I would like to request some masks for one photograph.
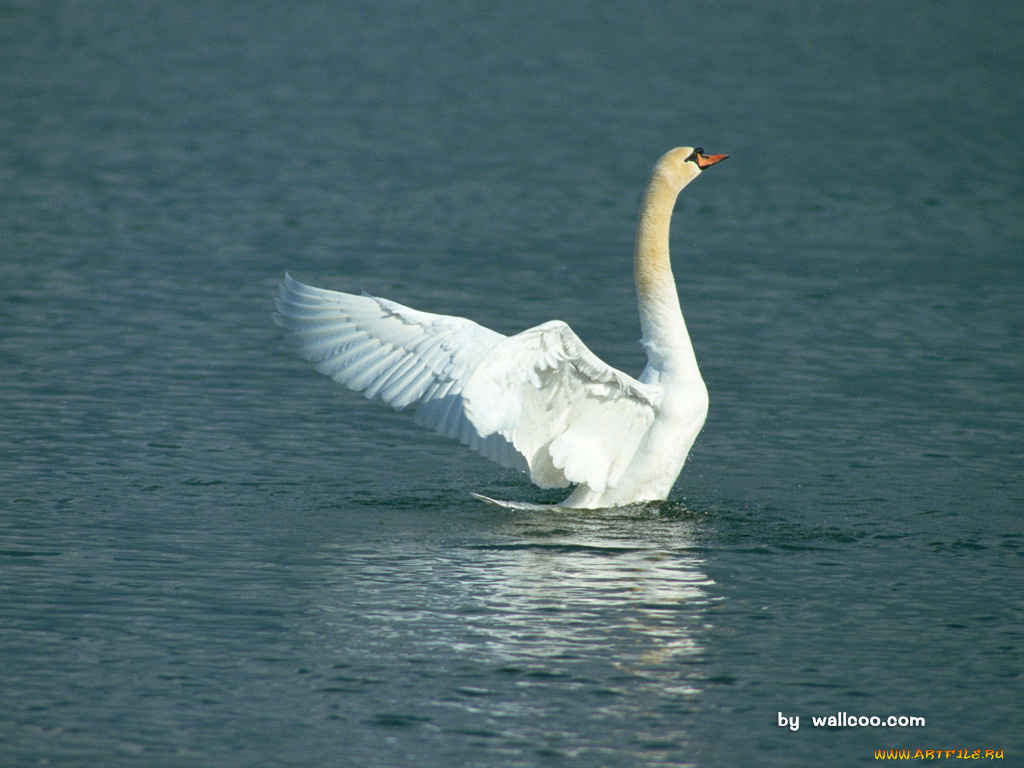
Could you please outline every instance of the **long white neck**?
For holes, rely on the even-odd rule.
[[[681,187],[671,183],[656,169],[648,185],[640,210],[635,252],[634,272],[637,290],[642,334],[641,341],[647,352],[651,367],[660,372],[689,376],[698,375],[696,360],[680,307],[677,290],[671,268],[669,250],[669,235],[672,212]]]

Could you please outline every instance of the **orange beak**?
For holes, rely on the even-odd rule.
[[[697,159],[697,166],[703,170],[710,166],[727,159],[728,155],[723,154],[707,156],[702,154],[698,154]]]

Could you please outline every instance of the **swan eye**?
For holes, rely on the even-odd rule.
[[[703,148],[699,147],[694,149],[690,156],[687,159],[687,161],[692,161],[696,163],[698,161],[698,157],[704,153]]]

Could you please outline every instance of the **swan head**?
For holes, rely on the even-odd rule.
[[[715,155],[705,155],[703,148],[683,147],[678,147],[671,150],[661,157],[655,166],[654,173],[661,176],[669,185],[679,191],[684,187],[705,169],[729,157],[723,154]]]

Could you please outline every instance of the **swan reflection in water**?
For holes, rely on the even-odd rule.
[[[553,663],[605,659],[623,673],[656,680],[663,693],[697,694],[689,674],[702,649],[698,638],[705,626],[711,581],[701,570],[702,561],[695,540],[696,519],[669,502],[578,514],[566,512],[509,517],[494,543],[480,547],[486,554],[478,569],[477,600],[482,612],[476,627],[480,635],[476,652],[513,663],[519,660]]]
[[[638,687],[655,696],[691,697],[696,693],[711,581],[701,570],[699,539],[700,517],[666,501],[594,512],[557,511],[487,517],[489,528],[460,545],[446,531],[443,543],[431,537],[376,543],[361,550],[334,551],[320,615],[325,624],[318,631],[334,636],[336,666],[349,681],[362,677],[383,682],[388,676],[412,673],[403,664],[416,665],[415,675],[443,677],[453,686],[467,686],[485,692],[538,680],[635,696]],[[380,660],[371,670],[365,659]]]

